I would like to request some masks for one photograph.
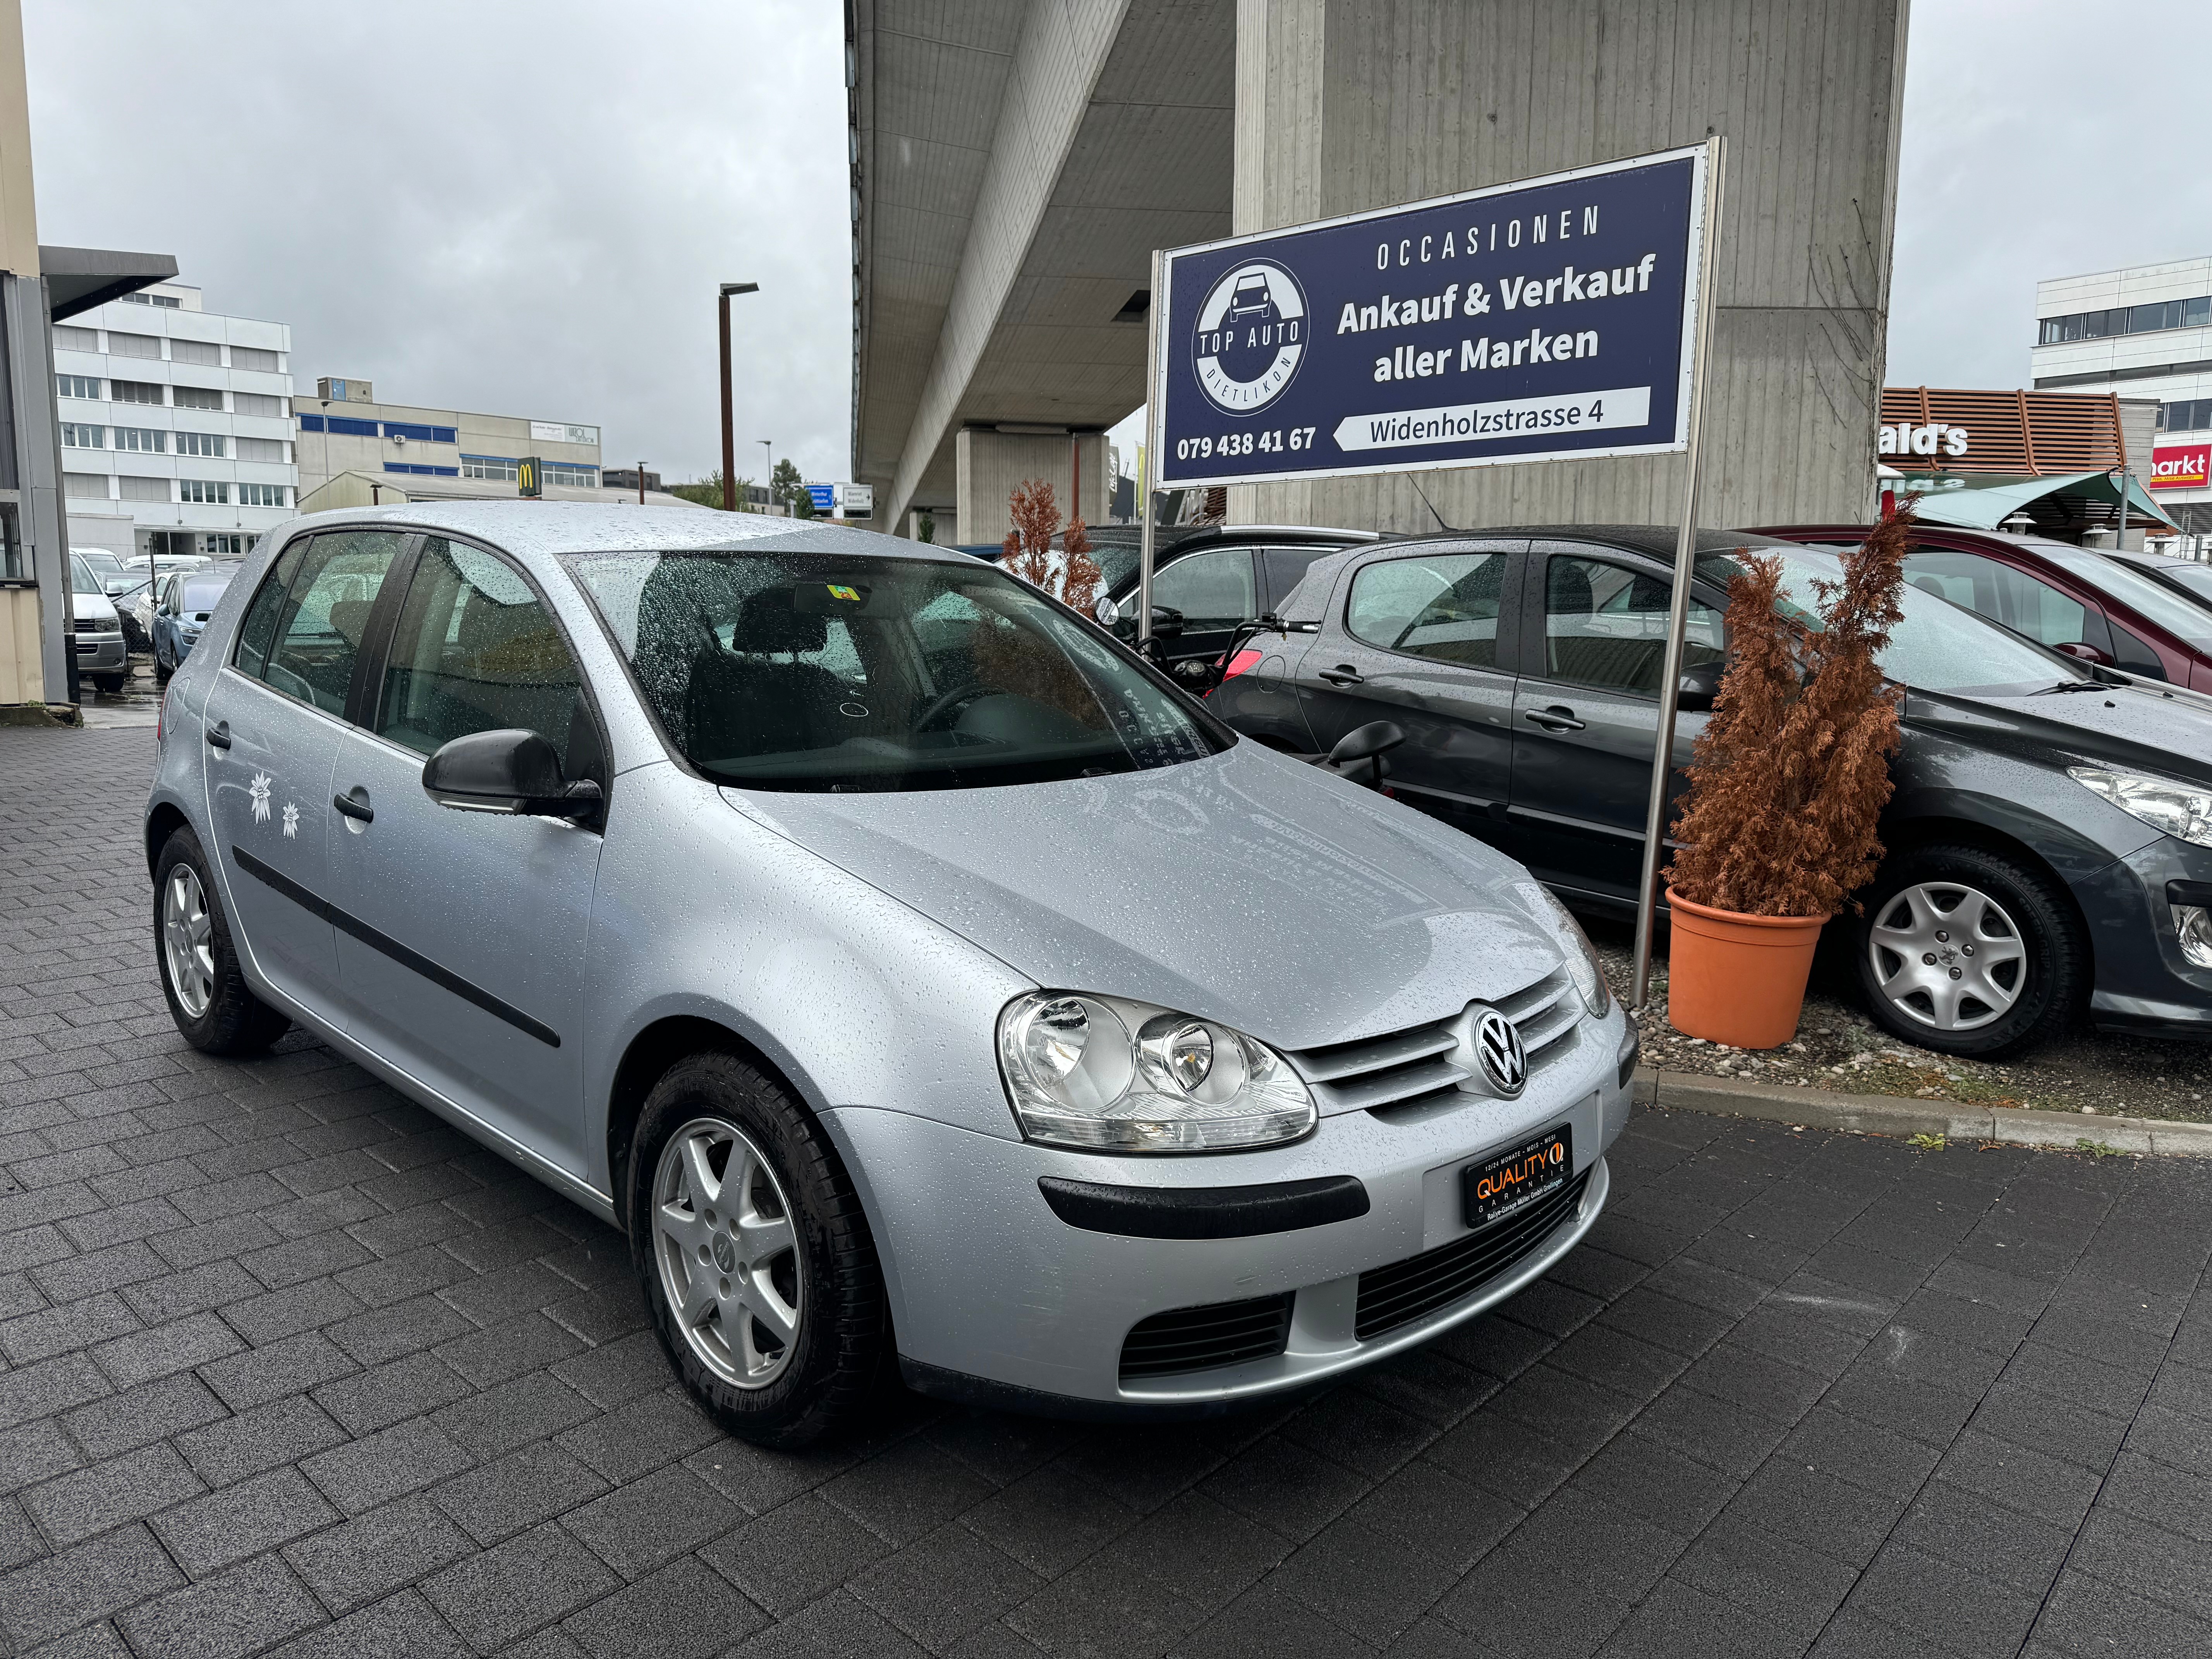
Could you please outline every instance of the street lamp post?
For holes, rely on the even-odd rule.
[[[723,283],[720,287],[719,312],[720,358],[722,434],[723,507],[726,511],[735,511],[734,448],[731,351],[730,298],[734,295],[757,292],[758,285],[753,283]]]
[[[769,440],[757,441],[767,453],[764,458],[764,486],[769,496],[769,505],[771,514],[775,503],[772,454],[772,441]]]

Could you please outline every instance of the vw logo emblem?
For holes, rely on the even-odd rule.
[[[1288,386],[1305,354],[1309,319],[1304,292],[1294,276],[1282,265],[1264,259],[1234,266],[1216,281],[1200,304],[1194,342],[1194,370],[1202,392],[1215,407],[1230,415],[1249,415],[1268,405]]]
[[[1528,1069],[1525,1051],[1517,1029],[1497,1010],[1484,1010],[1476,1019],[1472,1032],[1478,1062],[1485,1079],[1498,1095],[1506,1098],[1518,1097],[1525,1086]]]

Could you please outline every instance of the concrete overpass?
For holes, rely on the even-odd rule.
[[[879,523],[903,532],[915,507],[957,514],[958,540],[998,539],[1011,486],[1031,475],[1082,485],[1085,516],[1103,516],[1103,431],[1141,403],[1151,250],[1334,216],[1727,135],[1731,143],[1708,431],[1705,520],[1721,524],[1857,515],[1871,508],[1870,446],[1883,376],[1906,0],[849,0],[855,276],[854,449],[856,477],[877,486]],[[1679,511],[1679,463],[1660,457],[1430,474],[1424,486],[1450,523],[1668,519]],[[1243,488],[1231,492],[1231,520],[1422,529],[1433,520],[1402,477]]]

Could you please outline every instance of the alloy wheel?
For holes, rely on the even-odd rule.
[[[738,1388],[760,1389],[775,1381],[791,1360],[803,1315],[804,1287],[790,1207],[773,1170],[748,1137],[725,1120],[702,1117],[686,1123],[670,1137],[660,1156],[653,1185],[656,1255],[663,1292],[691,1351],[720,1378]]]
[[[163,956],[171,988],[188,1018],[196,1020],[205,1015],[213,1000],[214,973],[211,921],[201,883],[191,865],[180,862],[172,869],[164,889],[161,921]]]
[[[1869,929],[1868,951],[1875,981],[1884,997],[1906,1018],[1923,1026],[1947,1032],[1974,1030],[2003,1018],[2026,988],[2028,952],[2021,933],[2004,908],[1983,891],[1955,884],[1929,882],[1903,889],[1886,902]]]

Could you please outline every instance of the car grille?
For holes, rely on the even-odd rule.
[[[1280,1354],[1285,1349],[1291,1316],[1292,1294],[1287,1294],[1174,1310],[1149,1317],[1133,1328],[1123,1345],[1119,1373],[1123,1381],[1210,1369]]]
[[[1587,1168],[1559,1191],[1508,1219],[1416,1256],[1360,1274],[1353,1334],[1363,1341],[1428,1315],[1467,1297],[1530,1255],[1576,1209],[1589,1179]]]
[[[1458,1015],[1450,1018],[1370,1038],[1294,1053],[1290,1058],[1313,1089],[1322,1114],[1358,1109],[1379,1110],[1421,1102],[1455,1088],[1472,1071],[1458,1059]],[[1492,1004],[1519,1030],[1532,1077],[1554,1047],[1572,1032],[1583,1010],[1565,966]]]

